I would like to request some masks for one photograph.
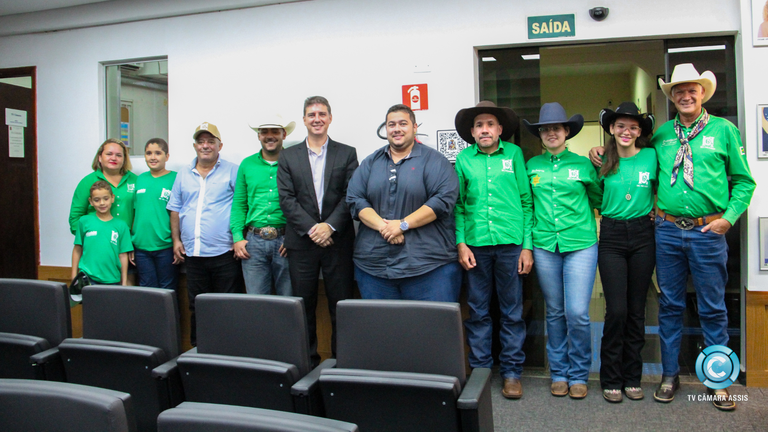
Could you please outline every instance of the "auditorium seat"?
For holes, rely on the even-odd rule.
[[[185,402],[176,407],[161,413],[158,419],[158,432],[294,432],[298,431],[307,432],[355,432],[359,430],[354,424],[318,417],[280,411],[248,407],[190,402]]]
[[[60,363],[50,363],[47,368],[34,369],[29,358],[35,354],[59,345],[63,340],[71,336],[71,328],[70,307],[67,288],[65,284],[57,282],[17,279],[0,279],[0,378],[14,378],[63,380],[63,367]]]
[[[322,370],[319,380],[326,417],[357,424],[364,431],[493,431],[492,407],[490,389],[490,369],[476,369],[466,379],[464,347],[461,313],[458,304],[431,302],[391,300],[345,300],[337,304],[337,368]]]
[[[177,361],[187,401],[236,405],[312,414],[320,413],[321,406],[316,387],[306,387],[305,382],[315,382],[320,369],[333,366],[333,360],[327,361],[311,372],[314,379],[300,380],[310,373],[309,339],[302,298],[266,295],[234,294],[201,294],[196,297],[197,347],[181,355]]]
[[[83,288],[83,339],[65,339],[58,348],[34,356],[38,364],[43,364],[49,359],[60,355],[64,362],[67,381],[131,393],[134,404],[138,429],[142,431],[156,431],[156,419],[160,412],[181,402],[182,397],[180,380],[173,361],[180,353],[180,329],[176,295],[175,291],[152,288],[94,285]]]
[[[12,379],[0,379],[0,423],[4,432],[50,431],[65,432],[136,432],[136,423],[130,395],[122,392],[68,383],[32,380]]]

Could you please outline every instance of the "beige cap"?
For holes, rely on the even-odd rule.
[[[217,126],[208,122],[204,122],[198,126],[195,131],[193,135],[193,139],[196,140],[199,135],[204,132],[208,132],[221,141],[221,136]]]

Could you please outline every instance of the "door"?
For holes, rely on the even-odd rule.
[[[0,277],[36,279],[39,261],[37,181],[36,113],[35,108],[35,67],[28,68],[0,69],[0,112],[5,120],[0,128],[0,216]],[[9,127],[8,122],[16,124]]]

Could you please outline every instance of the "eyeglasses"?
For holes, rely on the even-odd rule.
[[[542,133],[547,133],[552,132],[559,133],[562,129],[563,131],[563,126],[559,125],[552,125],[548,126],[542,126],[538,128],[539,132]]]
[[[623,124],[616,124],[615,123],[614,128],[617,134],[620,134],[626,130],[628,130],[633,134],[637,134],[641,131],[640,127],[635,125],[629,126],[627,126]]]

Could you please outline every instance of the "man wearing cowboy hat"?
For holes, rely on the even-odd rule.
[[[193,146],[197,155],[190,165],[178,171],[167,206],[170,213],[172,239],[175,259],[186,263],[187,285],[191,318],[191,344],[196,345],[196,329],[195,298],[200,293],[238,293],[243,291],[243,279],[241,265],[233,253],[233,240],[229,226],[232,202],[239,165],[223,160],[219,153],[223,146],[220,132],[214,124],[205,121],[197,127],[193,135]]]
[[[285,241],[290,265],[290,275],[294,295],[303,297],[310,338],[310,352],[314,365],[318,364],[320,359],[317,351],[316,312],[318,297],[318,274],[322,268],[324,284],[332,326],[331,351],[335,358],[335,337],[336,305],[339,301],[352,297],[354,286],[352,255],[354,245],[355,231],[345,200],[348,183],[358,164],[355,148],[335,141],[328,136],[328,128],[332,120],[331,108],[327,99],[319,95],[305,99],[303,118],[307,131],[307,138],[303,142],[284,150],[280,155],[277,179],[281,205],[287,221]]]
[[[495,281],[501,312],[501,332],[500,375],[504,381],[502,391],[504,397],[514,399],[522,397],[521,373],[525,356],[522,350],[526,332],[522,311],[522,276],[530,272],[532,265],[532,200],[522,150],[509,140],[518,127],[518,118],[512,109],[496,107],[491,101],[482,101],[476,107],[459,110],[455,119],[456,131],[466,141],[474,144],[457,155],[455,167],[459,181],[459,196],[455,209],[456,228],[459,262],[467,272],[469,316],[465,323],[470,350],[469,359],[471,368],[491,368],[493,364],[491,349],[492,324],[489,307]]]
[[[278,159],[283,146],[283,140],[295,129],[295,122],[286,123],[279,114],[264,119],[255,126],[250,126],[257,134],[262,147],[260,151],[244,159],[239,167],[230,220],[230,226],[234,242],[235,256],[242,260],[242,268],[247,294],[271,294],[273,283],[276,294],[288,296],[292,295],[288,261],[283,243],[284,239],[286,220],[280,207],[277,182]]]
[[[662,359],[663,378],[653,397],[660,402],[671,402],[679,386],[679,369],[678,358],[682,336],[688,274],[690,271],[697,296],[699,316],[706,346],[727,345],[729,337],[727,331],[728,318],[724,297],[728,274],[726,266],[728,249],[724,235],[748,207],[756,185],[747,163],[739,131],[731,122],[710,114],[701,106],[715,94],[716,76],[709,71],[699,74],[691,63],[675,66],[669,84],[659,79],[662,91],[674,104],[678,112],[676,118],[660,126],[650,142],[656,148],[659,164],[659,184],[656,221],[656,248],[657,278],[661,292],[658,317]],[[709,392],[715,394],[714,406],[722,410],[735,410],[735,403],[728,400],[727,388]]]

